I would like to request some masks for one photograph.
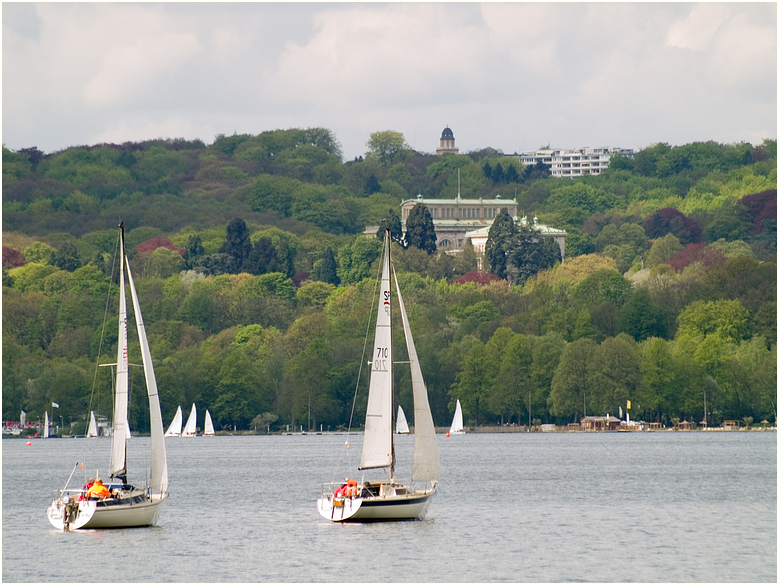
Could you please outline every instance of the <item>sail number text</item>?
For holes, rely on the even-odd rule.
[[[388,362],[389,352],[387,347],[376,347],[376,355],[373,361],[373,370],[385,371],[389,368],[387,366]]]

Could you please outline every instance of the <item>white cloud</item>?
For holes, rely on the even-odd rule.
[[[673,24],[668,32],[667,41],[670,46],[697,51],[706,50],[720,26],[730,18],[732,10],[729,5],[722,3],[702,3],[693,5],[685,18]]]

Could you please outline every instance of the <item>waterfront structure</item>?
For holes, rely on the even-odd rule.
[[[552,177],[577,177],[585,175],[599,175],[608,168],[611,157],[617,154],[633,157],[633,149],[627,149],[611,147],[593,148],[587,147],[571,149],[557,149],[545,148],[519,154],[519,160],[526,166],[531,166],[540,162],[550,167]]]
[[[437,156],[442,156],[444,154],[459,154],[459,149],[455,147],[455,139],[452,130],[447,126],[443,131],[440,140],[440,145],[436,152]]]
[[[604,416],[586,416],[581,419],[580,426],[581,430],[586,431],[613,431],[618,429],[621,423],[620,419],[609,415]]]

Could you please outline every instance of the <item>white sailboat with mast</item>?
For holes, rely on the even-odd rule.
[[[82,489],[67,489],[75,468],[63,489],[55,491],[52,503],[46,512],[50,522],[56,528],[68,530],[83,528],[107,528],[151,525],[155,522],[168,495],[168,476],[163,426],[156,381],[145,328],[129,263],[125,254],[123,224],[120,224],[120,270],[119,325],[114,404],[114,420],[111,451],[110,478],[106,485],[112,492],[111,497],[87,498]],[[126,449],[130,434],[128,422],[129,372],[127,333],[127,316],[125,282],[125,268],[130,288],[148,395],[151,430],[151,467],[147,485],[142,488],[128,484],[127,456]]]
[[[323,485],[322,496],[317,502],[318,511],[324,518],[334,521],[365,521],[419,519],[424,518],[430,502],[436,491],[436,484],[440,477],[440,462],[434,426],[425,385],[402,298],[395,275],[395,289],[404,330],[410,366],[414,404],[415,434],[411,482],[430,482],[428,487],[416,488],[412,485],[401,484],[395,477],[395,456],[393,438],[393,366],[391,311],[390,258],[390,232],[386,231],[378,311],[371,365],[371,372],[360,470],[384,469],[386,478],[382,481],[364,481],[360,486],[353,479],[338,488],[332,483]]]
[[[206,411],[205,418],[204,432],[204,436],[215,436],[215,432],[213,424],[210,413],[207,409]]]
[[[465,434],[463,423],[463,418],[461,405],[459,399],[457,399],[455,411],[452,424],[450,428],[449,434],[455,434],[453,435],[461,434]]]
[[[193,403],[190,414],[182,432],[181,433],[181,437],[196,437],[196,423],[197,413],[195,404]]]
[[[90,421],[87,433],[87,438],[93,438],[98,436],[98,432],[97,427],[95,416],[93,410],[90,413]]]
[[[179,405],[171,423],[168,429],[165,433],[164,437],[176,436],[180,436],[182,431],[182,421],[183,417],[181,408]]]
[[[410,431],[402,406],[398,405],[398,412],[396,424],[396,434],[408,434]]]
[[[45,411],[45,415],[44,428],[43,438],[49,438],[49,426],[50,428],[48,413],[49,412]]]

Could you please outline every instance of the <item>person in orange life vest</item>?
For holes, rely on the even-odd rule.
[[[74,499],[77,501],[81,501],[81,500],[86,498],[87,497],[87,493],[91,487],[92,487],[95,482],[94,478],[90,477],[87,482],[83,487],[82,485],[83,494]]]
[[[88,490],[87,494],[87,498],[95,497],[96,498],[111,497],[111,492],[103,484],[102,478],[98,478],[93,486]]]

